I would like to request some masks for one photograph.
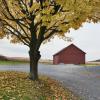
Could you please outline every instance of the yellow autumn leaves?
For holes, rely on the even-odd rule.
[[[71,29],[69,28],[78,29],[82,26],[82,23],[87,22],[92,22],[90,21],[96,22],[100,21],[100,0],[61,0],[53,0],[56,2],[52,3],[54,1],[47,0],[43,1],[42,5],[43,7],[43,9],[41,9],[41,4],[38,2],[37,2],[34,0],[33,4],[30,6],[30,0],[0,0],[0,6],[1,4],[0,13],[0,18],[2,21],[2,23],[8,22],[10,25],[10,26],[6,24],[3,28],[10,28],[5,30],[7,31],[0,32],[1,35],[0,36],[2,38],[6,36],[6,35],[3,34],[9,34],[6,32],[9,32],[9,29],[16,34],[17,34],[17,38],[16,36],[12,36],[13,39],[11,39],[12,43],[14,40],[14,43],[18,42],[19,44],[19,41],[24,42],[22,41],[23,39],[26,43],[29,36],[29,38],[31,38],[31,34],[36,34],[36,38],[40,37],[39,36],[40,30],[42,26],[46,26],[46,28],[44,32],[42,37],[46,37],[50,35],[49,40],[52,36],[58,35],[58,37],[65,37],[65,33],[69,31]],[[30,32],[30,27],[32,22],[34,22],[34,26],[35,26],[33,30],[35,30],[34,32]],[[7,5],[4,5],[6,4],[2,1],[6,1]],[[52,31],[55,33],[51,35],[50,34],[53,32]],[[13,26],[14,28],[10,27]],[[17,30],[19,31],[14,31]],[[24,38],[21,37],[23,36]],[[8,9],[7,7],[8,5]],[[0,31],[2,31],[1,29]],[[28,42],[30,42],[29,40]],[[19,34],[20,33],[22,34]],[[22,39],[19,39],[20,38]]]
[[[78,100],[78,98],[73,95],[69,90],[62,88],[62,86],[58,84],[58,82],[49,78],[45,76],[40,76],[40,77],[39,81],[32,81],[28,79],[28,75],[27,73],[19,72],[0,72],[0,100],[50,100],[54,97],[55,99],[53,100],[59,100],[61,97],[61,100]]]

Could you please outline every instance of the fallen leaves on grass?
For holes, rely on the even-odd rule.
[[[33,81],[28,78],[29,77],[27,73],[19,72],[0,72],[0,100],[80,100],[72,94],[73,93],[68,90],[65,90],[62,86],[58,84],[58,82],[45,76],[40,76],[39,81]]]

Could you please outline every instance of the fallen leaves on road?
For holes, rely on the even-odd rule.
[[[66,89],[64,89],[60,84],[59,86],[58,82],[45,76],[40,76],[39,81],[33,81],[28,78],[29,77],[27,73],[19,72],[0,72],[0,100],[80,100],[77,97],[72,94],[73,93]]]

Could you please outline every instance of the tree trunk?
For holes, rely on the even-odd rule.
[[[38,80],[38,62],[41,56],[39,51],[38,50],[34,50],[34,48],[30,48],[29,54],[30,60],[30,79],[33,80]]]

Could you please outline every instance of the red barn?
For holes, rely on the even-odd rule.
[[[79,48],[73,44],[72,44],[67,47],[63,49],[57,53],[53,55],[53,64],[58,64],[62,63],[67,64],[85,64],[85,55],[86,53]]]

